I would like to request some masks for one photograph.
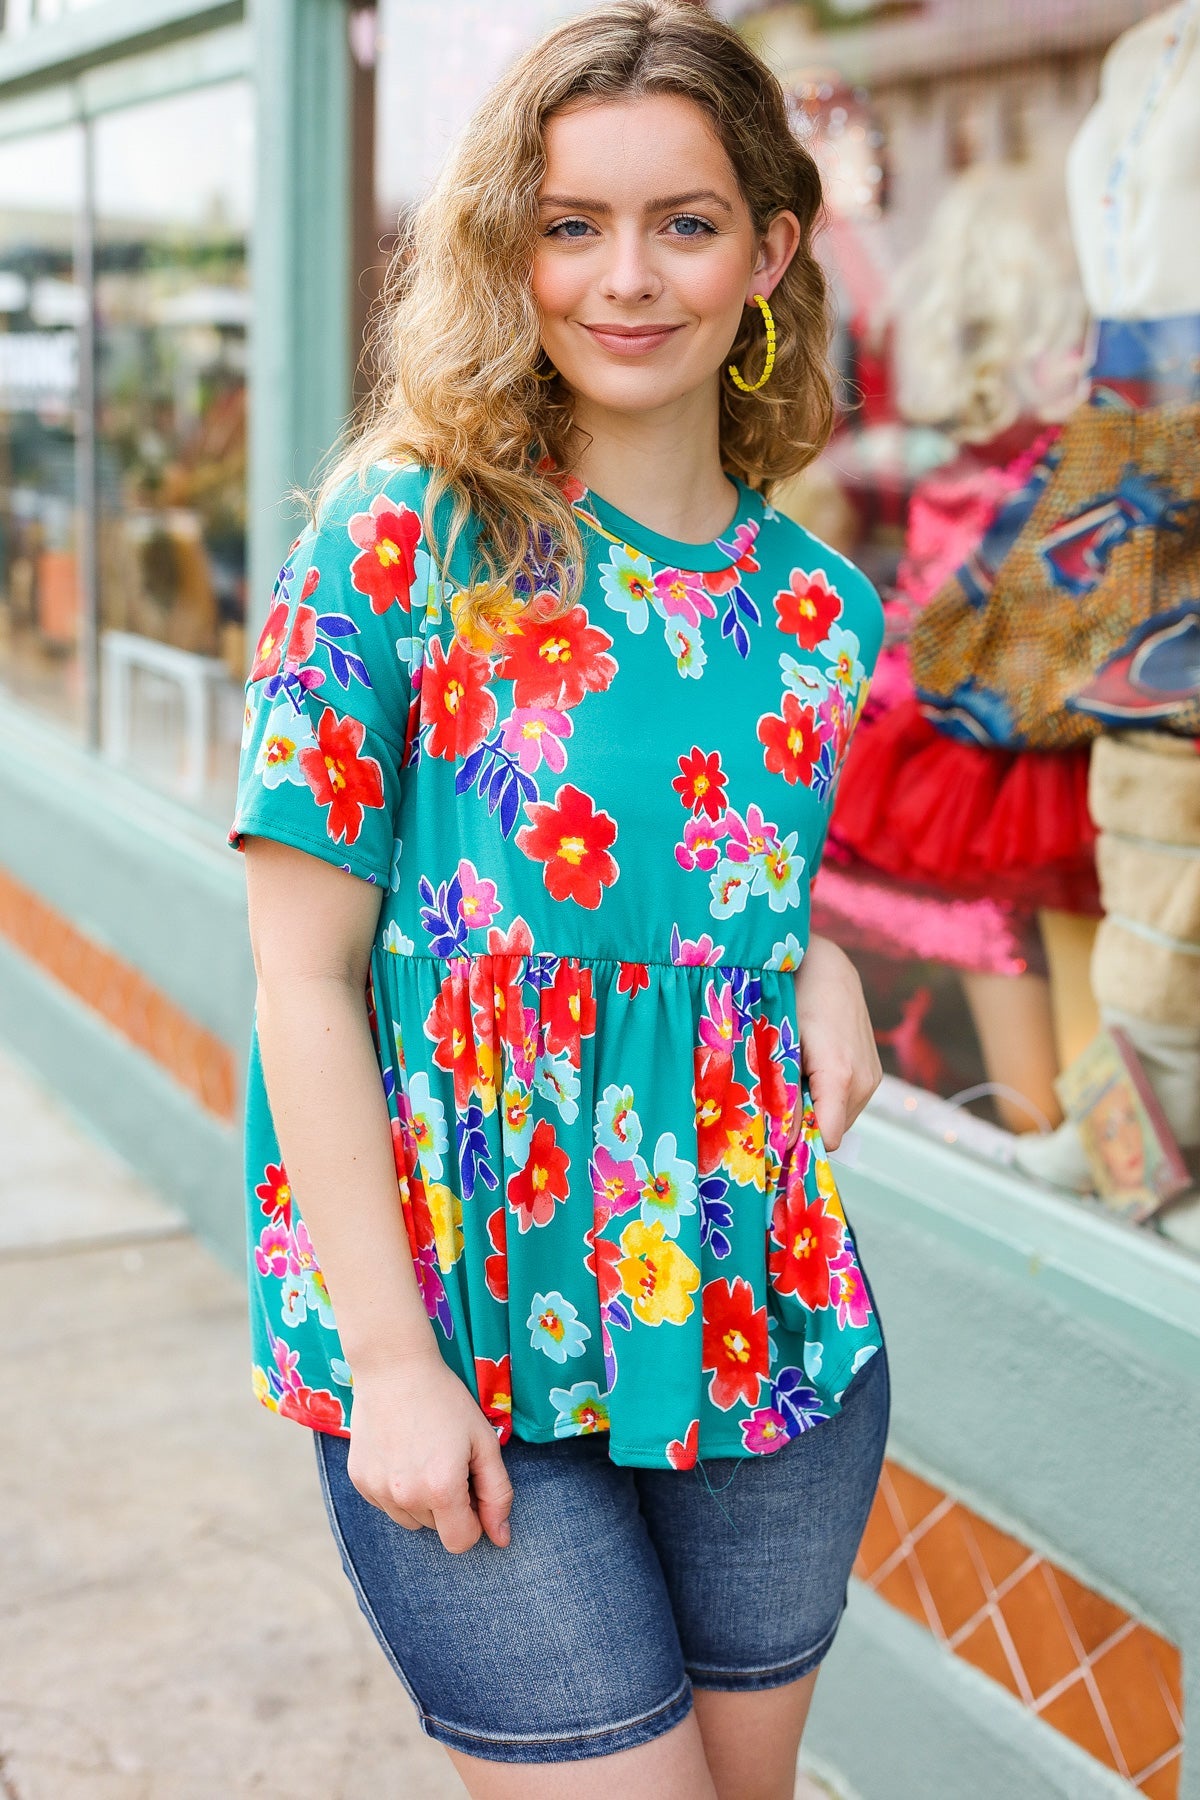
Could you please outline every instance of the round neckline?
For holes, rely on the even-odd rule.
[[[736,476],[730,476],[738,491],[739,501],[734,517],[719,538],[706,542],[695,542],[670,538],[654,531],[639,521],[623,513],[592,489],[586,489],[575,504],[586,519],[590,515],[605,533],[660,564],[691,572],[710,573],[725,569],[738,558],[734,550],[734,539],[739,527],[749,524],[757,528],[761,523],[764,510],[763,497]]]

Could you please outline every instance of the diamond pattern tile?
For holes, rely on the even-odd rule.
[[[1124,1778],[1150,1800],[1178,1800],[1183,1739],[1182,1668],[1179,1649],[1112,1602],[918,1476],[888,1460],[855,1566],[856,1575],[887,1601],[926,1627],[948,1648],[1007,1689],[1039,1717]]]
[[[165,1070],[209,1112],[224,1122],[233,1122],[236,1112],[236,1077],[233,1053],[221,1039],[198,1023],[133,967],[78,930],[70,920],[0,869],[0,935],[104,1019],[127,1040]]]

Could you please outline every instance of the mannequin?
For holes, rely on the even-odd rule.
[[[1106,732],[1096,745],[1090,784],[1105,912],[1093,955],[1090,980],[1104,1020],[1127,1031],[1185,1155],[1200,1155],[1200,757],[1195,737],[1197,672],[1187,641],[1200,627],[1185,605],[1176,621],[1168,610],[1155,634],[1170,655],[1175,689],[1137,687],[1138,657],[1119,652],[1080,697],[1080,708],[1101,720]],[[1099,99],[1076,135],[1067,164],[1069,209],[1088,301],[1099,323],[1092,403],[1133,408],[1197,408],[1200,403],[1200,0],[1186,0],[1136,25],[1112,46],[1102,70]],[[1022,1140],[1015,1157],[1020,1166],[1062,1186],[1088,1191],[1092,1182],[1075,1129],[1068,1123],[1046,1138]],[[1186,1202],[1164,1216],[1164,1229],[1200,1247],[1200,1207]],[[1126,653],[1149,641],[1143,623],[1123,648]]]
[[[917,484],[909,509],[906,554],[888,603],[888,639],[845,775],[815,905],[835,936],[926,957],[957,967],[1003,1123],[1020,1133],[1061,1117],[1052,1083],[1062,1056],[1037,920],[1037,905],[1087,903],[1094,895],[1090,823],[1086,809],[1086,754],[1039,759],[1040,770],[1061,776],[1053,804],[1031,809],[1057,828],[1033,844],[1015,756],[952,744],[921,717],[912,695],[907,638],[924,605],[974,550],[1004,501],[1021,486],[1038,451],[1053,439],[1053,424],[1077,401],[1086,314],[1061,197],[1061,161],[1044,149],[1038,165],[976,165],[957,177],[937,206],[922,244],[898,275],[892,303],[893,361],[899,408],[909,422],[937,426],[962,446],[954,461]],[[1010,854],[1014,817],[1022,850]]]

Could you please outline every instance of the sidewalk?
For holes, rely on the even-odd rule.
[[[0,1052],[0,1358],[10,1417],[0,1469],[0,1797],[12,1800],[455,1800],[464,1792],[438,1747],[419,1732],[412,1709],[358,1610],[324,1518],[308,1431],[264,1414],[249,1393],[243,1287],[192,1238],[185,1225]],[[796,1799],[821,1795],[802,1781]]]

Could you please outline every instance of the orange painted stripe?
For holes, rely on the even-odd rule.
[[[83,933],[63,914],[6,872],[0,870],[0,934],[19,952],[75,996],[188,1091],[206,1111],[224,1123],[235,1122],[237,1088],[234,1055],[224,1041],[196,1021],[134,967]]]
[[[1177,1800],[1183,1745],[1182,1659],[1179,1649],[1119,1606],[901,1465],[887,1461],[854,1572],[887,1601],[928,1629],[945,1647],[996,1680],[1031,1711],[1126,1779],[1149,1800]]]

